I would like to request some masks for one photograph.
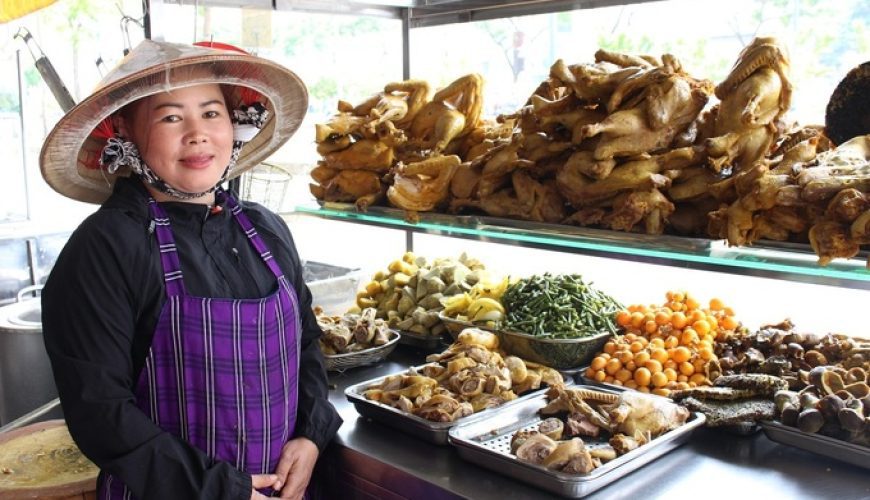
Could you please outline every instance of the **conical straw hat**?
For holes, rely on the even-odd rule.
[[[306,88],[298,76],[283,66],[265,59],[240,52],[213,48],[145,40],[135,48],[101,81],[96,90],[62,117],[47,137],[40,155],[41,172],[47,183],[58,192],[70,198],[84,202],[101,203],[107,199],[117,176],[128,176],[131,172],[124,166],[112,175],[100,166],[98,160],[107,139],[94,132],[104,119],[130,103],[147,96],[179,88],[207,83],[217,83],[229,90],[227,107],[231,110],[243,104],[243,97],[254,91],[265,98],[265,106],[271,113],[267,122],[255,137],[244,145],[237,162],[226,178],[231,179],[255,166],[284,144],[300,126],[307,109],[308,97]]]

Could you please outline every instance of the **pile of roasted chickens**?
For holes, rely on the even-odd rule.
[[[799,127],[786,120],[792,93],[786,49],[774,38],[758,38],[743,49],[729,75],[720,84],[691,76],[675,56],[628,55],[599,50],[593,63],[568,64],[559,59],[521,109],[491,122],[481,119],[483,81],[479,75],[466,75],[432,96],[428,84],[415,80],[387,84],[382,92],[358,105],[339,102],[339,113],[326,124],[317,125],[316,143],[323,160],[312,172],[312,192],[319,200],[353,202],[361,209],[383,201],[412,213],[435,210],[455,213],[472,210],[494,216],[656,234],[666,233],[727,239],[730,245],[748,245],[760,240],[810,242],[823,266],[834,258],[856,256],[861,245],[870,244],[870,136],[859,136],[834,148],[820,127]]]
[[[516,432],[511,439],[511,450],[520,460],[541,465],[549,469],[569,473],[586,474],[604,463],[644,445],[656,437],[684,424],[690,415],[688,410],[663,398],[627,391],[616,394],[581,388],[566,388],[561,385],[554,385],[547,392],[548,404],[538,412],[543,416],[552,416],[540,422],[536,429],[524,429]],[[607,433],[610,437],[607,445],[586,446],[583,438],[598,439],[601,432]]]
[[[383,202],[385,196],[392,205],[413,212],[444,208],[450,184],[461,163],[470,160],[510,136],[513,130],[512,123],[502,124],[481,119],[483,78],[476,74],[469,74],[458,79],[433,95],[427,81],[411,80],[386,84],[384,90],[356,106],[340,100],[337,114],[328,123],[316,125],[317,151],[323,158],[310,174],[316,183],[310,185],[312,193],[320,200],[355,203],[363,211],[369,205]]]
[[[522,360],[514,356],[503,355],[498,350],[498,339],[495,334],[474,328],[469,328],[460,333],[457,341],[442,353],[430,355],[427,359],[429,363],[418,370],[412,369],[406,374],[388,376],[381,383],[368,387],[364,394],[365,398],[379,402],[434,422],[450,422],[484,409],[498,406],[526,392],[540,388],[542,383],[551,386],[564,383],[561,374],[554,369]]]
[[[861,246],[870,243],[870,135],[856,137],[833,149],[819,129],[805,128],[790,134],[781,146],[783,153],[772,160],[757,162],[750,167],[713,186],[729,202],[709,214],[709,232],[711,236],[727,238],[731,245],[750,244],[760,239],[784,241],[808,241],[819,258],[819,264],[825,265],[835,258],[851,258],[858,254]]]

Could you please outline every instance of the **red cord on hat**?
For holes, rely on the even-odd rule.
[[[251,55],[250,53],[243,49],[233,45],[221,42],[207,41],[200,41],[193,44],[195,46],[231,51],[241,53],[247,55]],[[256,102],[262,102],[262,98],[261,94],[254,90],[247,87],[241,87],[239,95],[243,105],[250,105]]]
[[[196,42],[192,45],[196,46],[226,50],[238,52],[245,54],[250,55],[250,53],[236,46],[229,44],[219,42],[209,41],[199,41],[201,42]]]
[[[91,135],[100,139],[107,140],[116,136],[113,123],[113,115],[109,115],[109,116],[102,120],[97,126],[94,130]]]

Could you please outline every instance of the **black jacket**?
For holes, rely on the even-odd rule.
[[[251,489],[250,475],[234,468],[230,463],[212,461],[204,453],[153,424],[135,405],[134,392],[166,296],[156,237],[149,231],[148,192],[137,178],[118,180],[110,198],[78,227],[59,256],[42,293],[42,321],[44,337],[69,430],[83,453],[102,469],[122,480],[139,499],[249,499]],[[180,202],[160,203],[170,218],[188,294],[205,297],[258,298],[271,294],[278,284],[228,210],[212,215],[206,205]],[[303,280],[300,260],[288,228],[280,217],[256,203],[241,203],[245,211],[297,292],[302,312],[302,351],[300,359],[299,399],[296,435],[310,438],[321,452],[342,422],[328,399],[326,375],[317,340],[321,334],[311,310],[311,295]]]

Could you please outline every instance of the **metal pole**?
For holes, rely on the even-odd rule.
[[[402,36],[402,55],[403,75],[403,79],[406,80],[410,79],[410,42],[409,38],[410,32],[410,18],[411,8],[401,8]]]
[[[38,284],[37,267],[36,258],[37,260],[36,241],[34,238],[27,238],[26,243],[26,247],[28,263],[30,268],[30,276],[31,282],[34,286]],[[35,292],[30,295],[35,296]]]
[[[51,401],[20,417],[7,423],[0,428],[0,434],[10,431],[28,424],[35,423],[38,418],[61,406],[60,403],[59,398],[56,398]]]
[[[31,200],[29,194],[29,184],[28,179],[26,138],[24,114],[25,108],[23,94],[24,96],[24,82],[22,66],[20,59],[21,49],[16,49],[16,58],[18,82],[19,118],[20,124],[21,146],[21,163],[23,175],[25,202],[25,212],[26,220],[31,220]]]
[[[151,39],[151,0],[144,0],[143,6],[144,5],[145,12],[143,13],[144,35],[145,39]]]
[[[148,5],[146,38],[156,41],[164,41],[165,37],[166,27],[168,23],[166,22],[167,14],[166,2],[163,0],[149,0]]]

